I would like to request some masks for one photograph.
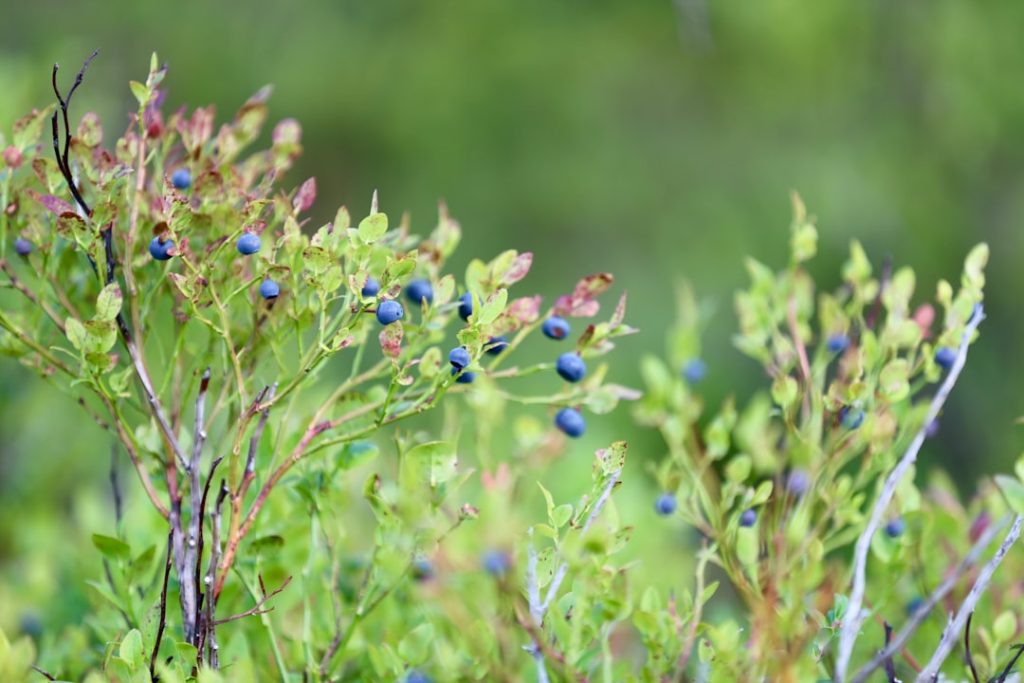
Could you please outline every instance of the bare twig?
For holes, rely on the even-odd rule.
[[[881,492],[873,507],[866,527],[855,544],[853,584],[847,612],[847,619],[842,628],[836,661],[835,680],[839,683],[844,682],[856,641],[862,624],[867,615],[863,609],[863,604],[866,585],[866,565],[872,539],[880,526],[897,487],[904,475],[915,462],[925,439],[926,427],[937,417],[964,367],[971,338],[985,316],[982,307],[979,303],[964,329],[956,358],[945,379],[932,400],[924,421],[905,452],[886,478]]]
[[[931,612],[953,589],[959,580],[978,563],[982,554],[1009,522],[1009,516],[989,526],[972,547],[966,556],[924,600],[892,640],[866,664],[860,669],[852,679],[852,683],[864,683],[873,672],[905,645]]]
[[[886,658],[884,664],[888,683],[898,683],[898,680],[896,676],[895,667],[892,657]],[[892,627],[888,622],[884,622],[885,642],[886,646],[890,644],[892,636]]]
[[[246,611],[212,622],[217,626],[250,616],[264,614],[273,610],[273,607],[264,608],[268,601],[280,593],[290,584],[292,577],[288,576],[280,586],[270,593],[266,593],[262,583],[262,577],[259,577],[261,588],[264,592],[262,598],[252,607]]]
[[[1015,518],[1012,527],[995,554],[981,570],[970,591],[954,617],[943,631],[939,644],[931,658],[917,678],[918,683],[930,683],[937,679],[940,668],[957,641],[959,633],[991,581],[996,570],[1012,546],[1019,539],[1024,521],[1024,515],[1018,514]]]
[[[1024,652],[1024,644],[1013,645],[1011,649],[1016,650],[1015,654],[1007,664],[996,681],[996,683],[1004,683],[1007,681],[1013,667]]]
[[[190,460],[184,464],[184,471],[189,474],[189,484],[191,500],[191,511],[187,533],[181,555],[181,563],[178,567],[179,589],[185,640],[195,646],[198,642],[198,634],[196,626],[199,614],[199,537],[202,520],[201,509],[202,489],[200,481],[200,459],[206,435],[204,423],[205,413],[205,402],[210,380],[210,368],[206,368],[202,376],[195,406],[195,416],[192,454]],[[180,525],[177,532],[181,534]]]
[[[111,488],[114,506],[115,518],[117,526],[120,527],[123,517],[123,497],[120,484],[117,466],[118,456],[118,450],[115,442],[111,448],[111,464],[109,472],[109,480]]]
[[[167,550],[164,575],[159,606],[159,617],[158,628],[155,641],[150,659],[150,667],[151,677],[154,683],[158,680],[155,668],[166,623],[167,594],[172,558],[172,541],[171,536],[169,533],[167,544]]]
[[[48,680],[53,681],[57,681],[56,677],[39,667],[35,665],[30,665],[30,669],[41,675]]]
[[[219,667],[219,646],[216,636],[216,622],[215,617],[217,598],[213,591],[221,547],[220,537],[221,529],[221,511],[223,503],[229,492],[226,482],[222,479],[221,487],[211,514],[211,530],[212,534],[210,555],[206,575],[204,579],[205,591],[205,617],[203,621],[202,639],[199,652],[201,657],[204,644],[207,650],[207,661],[210,666],[215,669]],[[211,469],[211,478],[216,465],[222,459],[217,459]]]
[[[971,672],[974,683],[980,683],[979,677],[975,666],[973,660],[971,649],[971,623],[973,616],[973,612],[967,617],[964,633],[964,640],[965,656],[966,662]]]

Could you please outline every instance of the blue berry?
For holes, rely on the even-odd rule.
[[[795,496],[799,497],[805,494],[810,484],[810,476],[807,471],[799,468],[795,468],[790,471],[787,477],[786,484],[786,488],[789,493]]]
[[[565,339],[570,333],[571,329],[569,323],[563,318],[556,316],[552,316],[544,321],[542,325],[542,333],[549,338],[557,340]]]
[[[379,281],[375,278],[371,276],[368,276],[362,288],[361,293],[362,296],[367,298],[374,297],[379,293],[381,286]]]
[[[415,581],[426,581],[434,577],[434,570],[430,561],[425,558],[418,558],[414,560],[412,567],[412,575]]]
[[[562,409],[556,414],[554,422],[557,428],[571,438],[578,438],[584,434],[586,427],[586,423],[581,413],[575,408],[568,407]]]
[[[510,562],[507,554],[500,550],[492,550],[485,551],[481,557],[481,567],[488,573],[498,578],[503,577],[510,567]]]
[[[468,366],[471,362],[471,358],[467,348],[460,346],[451,350],[449,354],[449,360],[454,369],[462,369]]]
[[[746,528],[752,527],[756,523],[757,517],[756,511],[752,509],[746,509],[741,515],[739,521],[739,526]]]
[[[173,172],[171,180],[174,187],[179,190],[187,190],[191,185],[191,176],[190,171],[186,168],[179,168]]]
[[[405,292],[408,299],[414,303],[421,305],[424,303],[430,304],[433,300],[433,292],[431,283],[427,280],[423,279],[418,279],[410,282],[407,286]]]
[[[468,292],[461,296],[459,300],[458,313],[462,320],[467,321],[473,312],[473,296]]]
[[[556,371],[562,378],[569,382],[578,382],[586,375],[586,365],[582,358],[575,352],[568,352],[560,355],[556,362]]]
[[[387,300],[380,303],[377,308],[376,315],[377,321],[383,325],[388,325],[397,321],[404,317],[404,309],[398,301],[391,300]]]
[[[455,367],[452,367],[451,372],[453,376],[456,376],[456,383],[465,384],[472,384],[476,378],[476,373]]]
[[[165,261],[171,259],[170,249],[174,247],[174,240],[163,240],[158,236],[153,238],[149,245],[149,252],[154,259],[160,261]]]
[[[674,496],[669,493],[664,493],[656,499],[655,510],[660,516],[668,516],[674,513],[677,508],[677,502]]]
[[[688,361],[685,365],[682,373],[685,380],[691,384],[698,383],[706,377],[707,367],[705,362],[699,358],[695,358]]]
[[[411,669],[407,674],[405,678],[405,683],[433,683],[432,679],[427,675],[415,669]]]
[[[268,300],[276,299],[280,294],[280,286],[272,280],[268,278],[261,283],[259,290],[260,295],[265,299]]]
[[[243,255],[251,255],[257,253],[261,247],[261,240],[259,236],[250,232],[244,232],[239,238],[236,244],[237,251]]]
[[[485,346],[485,352],[491,355],[498,355],[504,351],[509,345],[506,336],[496,336],[490,338],[488,342]]]
[[[937,365],[947,370],[953,366],[957,355],[954,349],[947,347],[941,347],[935,351],[934,359]]]
[[[923,608],[926,602],[919,596],[911,599],[905,607],[907,616],[913,616]]]
[[[896,538],[902,535],[905,530],[905,524],[902,518],[896,518],[889,521],[885,526],[885,533],[891,538]]]
[[[25,257],[29,255],[33,248],[33,244],[27,239],[20,237],[15,240],[14,245],[15,252],[20,256]]]
[[[848,406],[844,406],[839,410],[840,423],[845,429],[854,430],[860,427],[864,421],[865,415],[864,411],[856,408],[852,408]]]
[[[829,353],[836,354],[841,353],[847,349],[849,345],[849,339],[847,335],[842,333],[837,333],[828,337],[826,344],[826,348]]]

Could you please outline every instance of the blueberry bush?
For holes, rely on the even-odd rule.
[[[834,681],[959,679],[1012,680],[1021,632],[1019,557],[1012,553],[1024,512],[1024,465],[986,481],[964,503],[956,484],[934,467],[915,477],[925,439],[942,437],[939,416],[980,326],[987,246],[969,253],[958,288],[940,281],[934,304],[915,304],[913,271],[874,268],[855,242],[835,293],[818,293],[804,265],[816,251],[815,223],[795,196],[790,265],[778,273],[751,259],[751,287],[737,296],[738,348],[763,366],[771,387],[740,405],[732,398],[709,414],[697,390],[709,371],[699,348],[706,311],[683,285],[665,359],[642,359],[643,393],[608,381],[607,355],[626,334],[626,295],[602,309],[611,274],[584,275],[548,304],[524,288],[533,255],[510,250],[470,264],[458,278],[446,267],[462,231],[442,203],[436,227],[424,238],[412,233],[408,216],[391,221],[374,194],[365,217],[340,207],[331,223],[316,228],[305,218],[318,197],[314,178],[288,187],[283,181],[302,150],[301,126],[289,118],[273,126],[267,149],[253,151],[267,117],[268,90],[260,91],[217,128],[213,108],[163,110],[165,69],[154,55],[146,81],[130,83],[138,105],[122,138],[105,147],[99,118],[86,112],[74,125],[71,104],[89,63],[64,88],[54,67],[55,103],[16,122],[9,138],[0,135],[0,350],[67,395],[110,437],[112,520],[91,536],[96,555],[87,618],[79,624],[0,635],[0,680],[183,681]],[[636,584],[615,493],[626,478],[640,479],[645,461],[659,490],[650,505],[665,536],[686,531],[693,542],[693,567],[680,571],[678,592]],[[668,455],[627,458],[627,442],[618,440],[588,457],[576,453],[587,424],[631,400],[638,433],[658,430]],[[543,483],[551,465],[565,455],[591,470],[590,487],[560,500]]]

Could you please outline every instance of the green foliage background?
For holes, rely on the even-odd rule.
[[[623,341],[614,360],[614,381],[639,385],[636,359],[642,351],[661,354],[675,277],[686,277],[716,307],[705,337],[709,404],[767,383],[726,341],[735,326],[731,293],[745,282],[743,255],[778,264],[785,260],[790,188],[797,188],[819,217],[821,255],[811,266],[827,289],[854,236],[874,259],[886,254],[915,268],[922,300],[939,277],[955,277],[968,247],[983,240],[992,244],[985,333],[947,409],[940,438],[929,443],[923,460],[944,463],[966,487],[984,473],[1009,467],[1020,447],[1013,420],[1024,411],[1015,378],[1022,375],[1019,259],[1023,256],[1024,94],[1017,81],[1024,59],[1018,36],[1024,5],[1009,1],[975,4],[944,0],[926,3],[761,1],[704,3],[699,0],[570,0],[375,2],[236,3],[183,0],[171,3],[10,3],[0,26],[0,121],[6,127],[25,110],[50,103],[49,68],[55,59],[72,72],[94,46],[102,51],[76,101],[76,114],[98,111],[110,138],[121,132],[133,101],[125,82],[141,77],[154,49],[172,66],[167,82],[171,104],[216,104],[225,118],[258,87],[272,82],[271,120],[290,115],[302,121],[306,150],[289,184],[315,174],[320,196],[313,225],[329,220],[339,202],[362,207],[376,187],[390,208],[407,207],[420,227],[433,223],[436,200],[443,195],[466,231],[455,264],[510,248],[536,252],[532,286],[552,294],[583,274],[608,269],[630,293],[630,320],[643,334]],[[35,611],[48,623],[72,622],[87,605],[75,581],[98,560],[88,545],[89,533],[110,523],[105,474],[109,443],[83,413],[11,363],[0,364],[0,584],[19,600],[0,606],[0,626],[13,631],[24,612]],[[562,461],[549,482],[557,497],[571,496],[588,481],[592,448],[622,436],[631,441],[634,470],[618,503],[625,523],[638,525],[634,555],[665,548],[685,564],[691,546],[680,527],[656,520],[651,505],[656,493],[641,464],[663,450],[655,436],[631,426],[626,408],[592,423],[578,462]],[[688,581],[679,563],[642,564],[641,575],[665,586]]]

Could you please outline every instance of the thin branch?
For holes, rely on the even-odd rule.
[[[964,636],[965,659],[973,678],[974,683],[980,683],[979,677],[974,663],[971,648],[971,624],[973,616],[973,611],[968,617],[965,625]]]
[[[189,485],[191,500],[191,509],[188,530],[182,550],[181,564],[178,569],[183,628],[186,641],[194,645],[198,642],[196,625],[199,613],[199,536],[202,519],[201,510],[202,487],[200,481],[200,459],[206,436],[204,421],[205,417],[205,403],[210,380],[210,369],[208,366],[202,375],[196,400],[193,445],[191,459],[184,463],[184,471],[189,474]]]
[[[20,280],[6,259],[0,259],[0,268],[8,277],[12,287],[25,296],[32,304],[37,306],[44,311],[60,331],[62,335],[66,334],[64,322],[49,305],[45,300],[41,300],[25,285]]]
[[[158,679],[155,668],[166,623],[167,594],[172,558],[172,545],[171,534],[168,535],[167,550],[164,575],[159,606],[159,615],[158,628],[154,645],[152,651],[150,661],[150,669],[152,681],[156,682]]]
[[[840,683],[846,679],[846,675],[860,629],[867,615],[863,607],[866,585],[866,565],[872,539],[879,528],[897,487],[904,475],[915,462],[925,439],[926,427],[937,417],[954,386],[965,364],[969,344],[975,331],[985,317],[982,306],[978,303],[963,332],[957,356],[945,379],[932,400],[925,418],[906,451],[886,478],[880,495],[874,505],[866,527],[856,542],[855,549],[853,584],[847,612],[847,620],[841,631],[835,671],[835,680]]]
[[[1024,644],[1018,644],[1011,647],[1017,651],[1007,664],[996,681],[996,683],[1004,683],[1007,681],[1013,667],[1024,652]]]
[[[891,642],[858,671],[852,679],[852,683],[864,683],[872,673],[897,652],[903,648],[930,613],[954,588],[960,579],[978,563],[982,554],[1009,522],[1009,516],[988,528],[977,540],[968,553],[947,577],[928,595]]]
[[[273,610],[273,607],[264,608],[267,602],[280,593],[290,584],[293,576],[288,576],[278,588],[269,593],[264,593],[263,597],[251,608],[243,612],[221,619],[216,620],[212,623],[217,626],[250,616],[258,615],[267,613]],[[261,588],[263,590],[262,577],[259,577]]]
[[[41,675],[48,680],[53,681],[57,681],[56,677],[39,667],[35,665],[30,665],[30,669]]]
[[[216,636],[216,625],[215,617],[217,598],[212,589],[215,583],[221,545],[220,538],[222,523],[221,511],[223,503],[229,492],[226,482],[222,479],[221,487],[211,514],[211,530],[212,534],[210,555],[206,575],[204,579],[205,591],[205,614],[201,636],[199,655],[202,656],[204,644],[207,651],[207,663],[214,669],[219,668],[219,646]],[[210,477],[212,479],[213,471],[222,458],[218,458],[211,468]],[[204,503],[206,495],[204,491]]]
[[[111,487],[116,523],[119,529],[123,518],[123,497],[120,484],[117,466],[118,454],[116,443],[111,446],[111,464],[109,472],[109,480]]]
[[[1012,527],[995,554],[981,570],[970,591],[954,617],[943,631],[939,644],[928,663],[917,677],[918,683],[930,683],[937,679],[940,668],[957,641],[959,633],[991,581],[996,570],[1012,546],[1019,539],[1024,521],[1024,515],[1019,514],[1015,517]]]
[[[898,683],[898,680],[896,676],[895,666],[891,656],[886,658],[884,664],[888,683]],[[887,621],[883,623],[885,635],[885,644],[889,646],[892,636],[892,627]]]

